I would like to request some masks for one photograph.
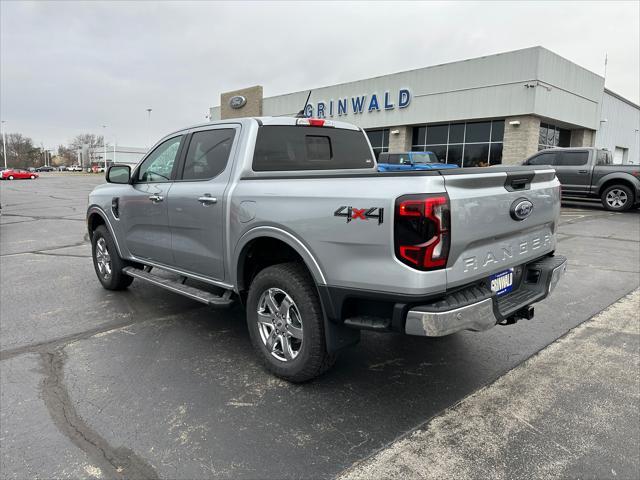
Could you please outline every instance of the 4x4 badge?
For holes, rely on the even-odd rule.
[[[334,212],[334,216],[339,217],[345,217],[347,223],[358,219],[363,220],[367,220],[371,218],[377,218],[379,225],[383,223],[383,218],[384,208],[380,208],[376,207],[359,209],[351,206],[341,206]]]

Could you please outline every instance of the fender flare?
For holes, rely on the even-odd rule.
[[[281,228],[270,226],[258,226],[244,233],[237,243],[233,253],[232,262],[230,270],[233,276],[231,280],[232,284],[239,286],[240,274],[240,266],[244,250],[250,242],[256,239],[264,237],[273,238],[281,241],[289,246],[302,258],[312,277],[317,285],[326,285],[326,278],[322,269],[309,248],[299,239],[294,235]]]
[[[330,354],[334,354],[343,349],[359,342],[360,338],[360,330],[351,329],[328,318],[334,310],[330,298],[327,294],[326,285],[326,278],[322,269],[310,250],[303,242],[294,235],[281,228],[270,226],[260,226],[252,229],[245,233],[239,240],[233,253],[232,272],[234,276],[232,280],[236,287],[240,288],[239,276],[242,263],[242,257],[243,253],[252,240],[263,237],[278,239],[293,249],[302,259],[313,278],[317,288],[319,300],[323,311],[325,342],[327,350]]]
[[[90,225],[89,220],[92,215],[96,214],[100,216],[103,220],[116,246],[118,253],[121,258],[125,258],[112,225],[106,213],[102,208],[97,205],[91,205],[87,211],[87,229],[89,234],[89,238],[91,237],[91,233],[89,230]]]
[[[606,175],[599,179],[596,188],[596,194],[601,196],[603,187],[606,183],[618,181],[630,184],[633,189],[638,190],[638,179],[632,175],[624,172],[613,172]]]

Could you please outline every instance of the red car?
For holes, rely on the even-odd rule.
[[[5,180],[24,179],[35,179],[39,177],[38,173],[25,170],[21,169],[7,169],[0,172],[0,178]]]

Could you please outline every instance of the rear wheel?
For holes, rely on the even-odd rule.
[[[324,331],[324,321],[321,307],[313,279],[300,263],[286,263],[268,267],[258,273],[251,284],[247,300],[247,321],[251,340],[266,367],[277,376],[293,382],[303,382],[318,376],[333,365],[336,357],[327,353]]]
[[[36,178],[35,175],[31,175],[30,178],[31,180],[32,178],[32,180]]]
[[[134,279],[121,271],[128,263],[119,257],[115,244],[110,234],[105,225],[100,225],[94,230],[92,238],[92,255],[95,270],[99,280],[104,288],[110,290],[121,290],[127,288]]]
[[[601,200],[604,208],[610,211],[624,211],[629,209],[634,203],[634,195],[631,189],[625,185],[612,185],[604,190],[601,196]]]
[[[14,176],[12,175],[11,174],[8,178],[8,180],[14,180]]]

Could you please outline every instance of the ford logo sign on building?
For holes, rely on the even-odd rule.
[[[233,109],[239,109],[243,107],[247,102],[247,101],[246,97],[240,95],[236,95],[236,96],[231,97],[229,101],[229,106]]]
[[[533,203],[525,198],[519,198],[512,203],[510,211],[510,214],[513,219],[517,221],[521,221],[529,217],[533,209]]]

